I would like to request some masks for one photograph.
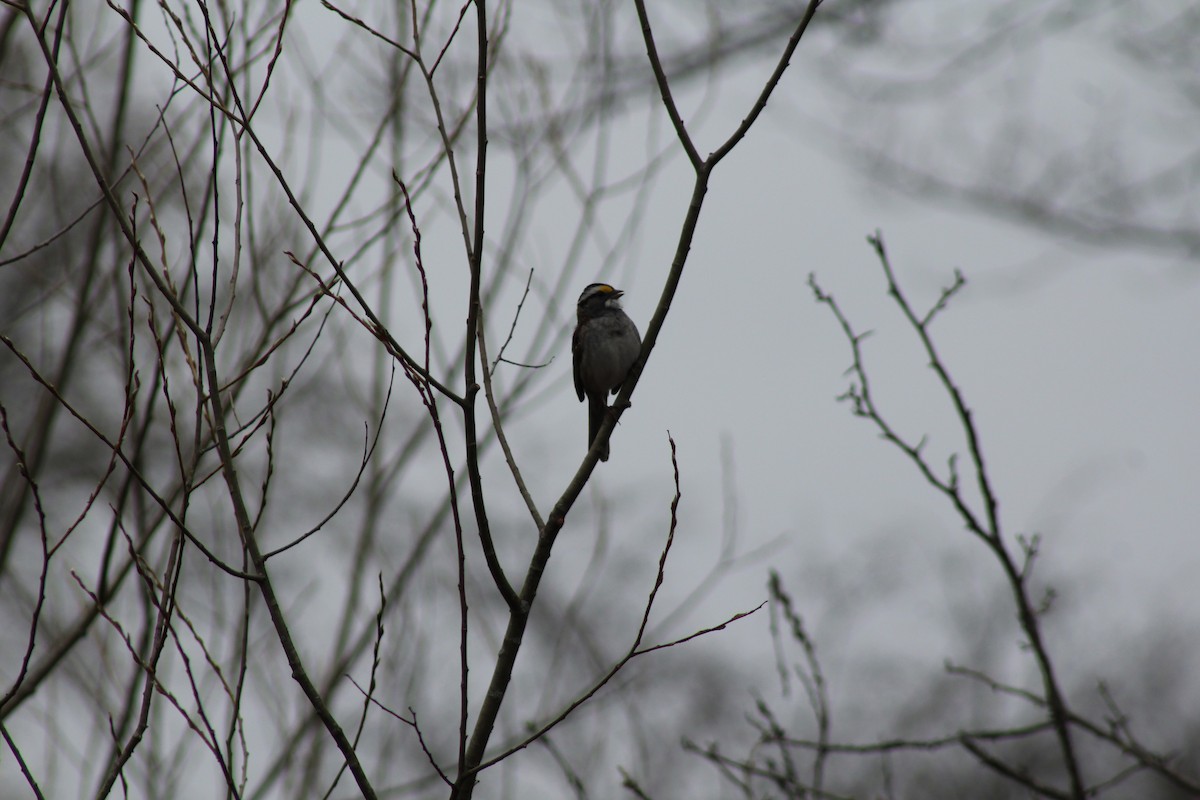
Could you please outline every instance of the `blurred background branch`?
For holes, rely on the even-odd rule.
[[[1076,796],[1181,798],[1200,795],[1193,619],[1187,520],[1196,432],[1179,425],[1200,393],[1186,365],[1195,331],[1197,12],[1187,4],[990,0],[952,10],[926,0],[338,4],[114,1],[0,4],[0,387],[0,732],[0,796],[424,797],[473,787],[489,797],[559,795],[856,797]],[[584,425],[566,378],[575,297],[593,279],[620,286],[654,356],[619,397],[612,462],[580,468]],[[850,407],[900,450],[901,463],[835,413],[845,335],[853,348]],[[862,264],[861,231],[878,228],[885,285]],[[802,298],[813,270],[842,330]],[[1146,467],[1105,477],[1102,460],[1132,453]],[[666,428],[682,454],[672,471],[661,451]],[[520,622],[519,648],[501,653],[513,620]],[[911,335],[892,335],[886,301]],[[502,660],[506,697],[490,701]]]

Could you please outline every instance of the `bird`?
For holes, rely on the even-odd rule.
[[[577,306],[577,323],[572,340],[574,384],[579,401],[588,400],[588,448],[594,443],[608,409],[607,396],[618,392],[641,351],[641,340],[636,325],[622,309],[619,300],[625,293],[606,283],[594,283],[587,286],[580,295]],[[600,461],[608,461],[610,444],[606,441],[599,455]]]

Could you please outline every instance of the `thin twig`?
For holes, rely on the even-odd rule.
[[[466,751],[465,762],[460,765],[460,776],[473,776],[480,765],[511,679],[514,665],[523,640],[529,613],[558,535],[569,513],[599,460],[599,454],[630,401],[665,321],[682,276],[696,231],[712,168],[716,162],[709,164],[700,159],[674,104],[653,40],[643,0],[635,0],[651,65],[659,81],[661,92],[695,172],[692,192],[677,242],[675,253],[654,314],[646,328],[640,353],[583,461],[546,518],[519,593],[517,606],[510,605],[509,619],[490,680]],[[789,46],[767,89],[760,96],[753,119],[744,121],[717,160],[736,145],[757,117],[786,66],[793,45],[789,40]],[[472,778],[456,785],[452,800],[469,800],[474,784]],[[813,0],[810,12],[798,26],[792,38],[798,42],[818,1]],[[483,2],[478,2],[477,9],[483,15]],[[483,242],[477,238],[474,246],[481,247]],[[435,112],[440,120],[440,111],[435,103]],[[460,198],[455,181],[455,199]]]
[[[565,720],[577,709],[589,700],[615,677],[629,662],[643,655],[679,646],[706,635],[723,630],[729,625],[741,620],[759,611],[766,603],[749,610],[735,614],[719,624],[698,630],[674,640],[646,647],[641,646],[658,592],[664,581],[667,560],[673,544],[678,521],[678,508],[681,497],[679,470],[674,439],[669,438],[675,487],[675,493],[670,506],[670,519],[667,537],[660,555],[654,583],[647,598],[638,630],[628,650],[608,671],[552,718],[539,726],[519,743],[508,748],[499,754],[477,765],[473,770],[473,774],[495,765],[535,742]]]
[[[971,411],[936,348],[929,330],[929,324],[963,285],[962,275],[956,271],[954,282],[946,289],[928,312],[919,316],[906,298],[895,276],[881,235],[878,231],[867,239],[875,251],[887,282],[887,293],[894,300],[925,350],[929,364],[952,403],[967,445],[971,466],[984,508],[982,514],[975,513],[961,493],[955,457],[950,458],[948,479],[937,476],[923,453],[924,438],[914,446],[901,437],[883,418],[873,399],[860,345],[863,336],[856,334],[834,299],[820,288],[812,275],[809,281],[816,299],[831,309],[850,344],[853,356],[852,372],[857,380],[842,397],[851,402],[855,414],[871,421],[886,439],[905,453],[925,479],[951,502],[968,530],[985,543],[1000,564],[1012,593],[1021,628],[1028,639],[1041,676],[1045,698],[1071,787],[1069,798],[1081,800],[1086,796],[1085,784],[1071,737],[1070,724],[1072,713],[1058,684],[1053,663],[1042,637],[1037,609],[1030,599],[1023,569],[1009,552],[1000,524],[998,504],[984,458],[979,434]]]
[[[0,403],[0,426],[3,430],[6,441],[16,460],[17,472],[22,476],[32,496],[39,527],[41,552],[41,566],[38,580],[37,597],[30,618],[28,638],[19,670],[11,685],[0,701],[0,708],[4,708],[20,689],[29,671],[29,666],[36,644],[37,634],[46,597],[46,585],[52,554],[49,545],[49,536],[46,526],[46,517],[39,487],[27,466],[27,460],[24,452],[14,439],[9,424],[7,410],[4,405]]]
[[[366,701],[376,706],[390,716],[411,727],[417,735],[419,744],[425,756],[443,783],[448,786],[453,786],[453,783],[436,761],[428,747],[421,731],[415,710],[411,707],[408,709],[413,718],[409,719],[389,708],[362,688],[352,676],[347,676],[348,680],[362,693]]]
[[[963,737],[961,745],[984,765],[998,774],[1038,795],[1056,800],[1070,800],[1074,796],[1068,793],[1040,783],[1026,773],[1015,768],[989,753],[968,737]]]
[[[212,413],[213,432],[240,535],[259,574],[258,585],[286,656],[294,679],[298,682],[347,761],[363,794],[373,800],[375,793],[345,734],[317,692],[304,668],[269,579],[254,534],[233,463],[225,421],[225,407],[219,389],[221,384],[217,377],[215,356],[207,333],[192,316],[154,268],[125,217],[121,207],[95,156],[44,38],[39,36],[38,41],[51,74],[62,106],[95,180],[105,195],[113,217],[147,275],[162,295],[167,300],[201,345]],[[27,6],[24,10],[31,25],[36,29],[37,25],[32,9]],[[205,6],[201,6],[207,29],[213,31]],[[218,50],[227,73],[231,72],[225,62],[223,51]],[[240,100],[234,92],[234,97],[240,105]]]
[[[38,800],[44,800],[44,796],[37,782],[29,769],[27,764],[8,731],[6,726],[0,723],[0,734],[9,748],[17,762],[21,772],[33,793]]]

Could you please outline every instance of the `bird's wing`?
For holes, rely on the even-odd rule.
[[[573,375],[574,383],[579,401],[583,402],[585,395],[582,381],[581,370],[581,340],[579,327],[577,326],[573,334],[572,343],[573,367]]]

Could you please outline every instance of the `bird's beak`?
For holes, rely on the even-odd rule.
[[[617,299],[621,298],[625,293],[621,290],[614,290],[609,297],[612,299]]]

